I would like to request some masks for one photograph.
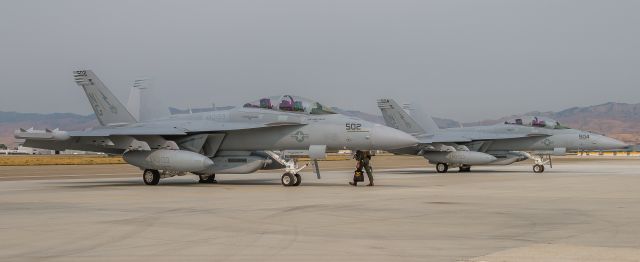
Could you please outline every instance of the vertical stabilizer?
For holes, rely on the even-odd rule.
[[[104,126],[112,126],[128,124],[137,122],[135,118],[131,115],[123,105],[99,79],[91,70],[83,70],[81,71],[74,71],[74,78],[76,83],[83,88],[100,124]]]
[[[381,111],[386,124],[389,126],[405,132],[415,136],[423,135],[427,134],[426,130],[422,127],[400,106],[392,99],[378,99],[378,106]]]
[[[164,102],[161,102],[162,98],[154,89],[153,79],[149,78],[141,78],[134,80],[127,104],[127,108],[129,111],[139,122],[144,122],[170,116],[168,108]]]
[[[147,89],[146,81],[149,79],[135,79],[133,85],[130,91],[128,102],[126,107],[133,117],[139,121],[141,121],[141,100],[143,91]]]
[[[419,103],[412,103],[410,104],[405,104],[403,109],[407,110],[410,115],[422,128],[427,134],[432,135],[438,132],[439,128],[438,126],[431,116],[424,111],[421,107]]]

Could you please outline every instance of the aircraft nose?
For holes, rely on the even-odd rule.
[[[402,131],[389,127],[381,125],[377,125],[373,127],[372,138],[372,146],[376,149],[396,149],[410,147],[418,144],[419,142],[416,138]]]
[[[619,140],[612,138],[604,136],[600,136],[597,140],[598,147],[602,149],[624,149],[628,147],[629,145]]]

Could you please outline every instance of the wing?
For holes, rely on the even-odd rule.
[[[24,145],[30,147],[57,150],[77,150],[118,154],[128,150],[175,149],[186,149],[197,152],[203,150],[210,155],[214,155],[222,141],[226,132],[244,130],[266,128],[276,128],[286,126],[299,126],[305,124],[292,122],[258,123],[226,122],[200,121],[190,122],[169,122],[142,124],[140,123],[122,127],[108,127],[82,131],[38,130],[31,129],[27,130],[21,129],[15,131],[14,136],[18,139],[25,139]]]

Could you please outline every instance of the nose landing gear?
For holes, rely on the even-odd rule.
[[[271,158],[281,164],[285,167],[285,172],[281,178],[281,182],[283,186],[299,186],[301,183],[301,176],[298,172],[310,165],[306,164],[302,166],[298,166],[297,162],[293,159],[287,159],[283,156],[279,155],[272,151],[265,151]],[[315,166],[318,173],[318,168],[316,162]]]
[[[283,186],[299,186],[301,183],[301,178],[300,174],[296,173],[297,174],[287,173],[284,173],[281,178],[281,182]]]
[[[533,172],[536,173],[540,173],[544,172],[544,165],[539,164],[535,164],[533,167]]]
[[[521,152],[528,158],[534,160],[533,171],[535,173],[543,173],[545,170],[545,165],[549,165],[551,169],[553,167],[552,162],[551,155],[533,155],[526,152]]]

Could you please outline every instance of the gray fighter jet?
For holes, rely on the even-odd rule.
[[[472,165],[507,165],[529,159],[534,159],[533,172],[538,173],[544,172],[545,165],[552,166],[551,156],[565,155],[569,151],[625,149],[628,145],[618,140],[601,135],[566,127],[554,120],[541,117],[523,117],[500,124],[489,126],[468,127],[441,129],[436,125],[432,118],[422,111],[410,106],[401,107],[393,99],[378,99],[378,106],[387,125],[411,134],[420,140],[420,145],[391,151],[401,154],[421,155],[431,163],[436,165],[436,171],[440,173],[448,172],[449,167],[458,167],[461,172],[469,172]]]
[[[149,121],[138,121],[107,88],[91,70],[74,71],[75,82],[83,88],[101,126],[92,130],[74,131],[20,129],[15,132],[15,138],[26,139],[24,146],[56,150],[72,149],[122,155],[125,161],[144,170],[143,181],[149,185],[157,185],[160,179],[190,173],[199,175],[201,182],[215,181],[215,173],[237,174],[254,172],[261,169],[285,168],[281,181],[284,186],[298,186],[302,180],[298,172],[305,167],[273,151],[296,150],[308,150],[309,157],[314,161],[316,174],[320,174],[316,161],[323,158],[327,152],[345,149],[358,150],[390,149],[411,146],[418,142],[413,136],[389,127],[338,114],[320,103],[299,97],[287,95],[261,99],[238,108],[229,110],[173,116]]]

